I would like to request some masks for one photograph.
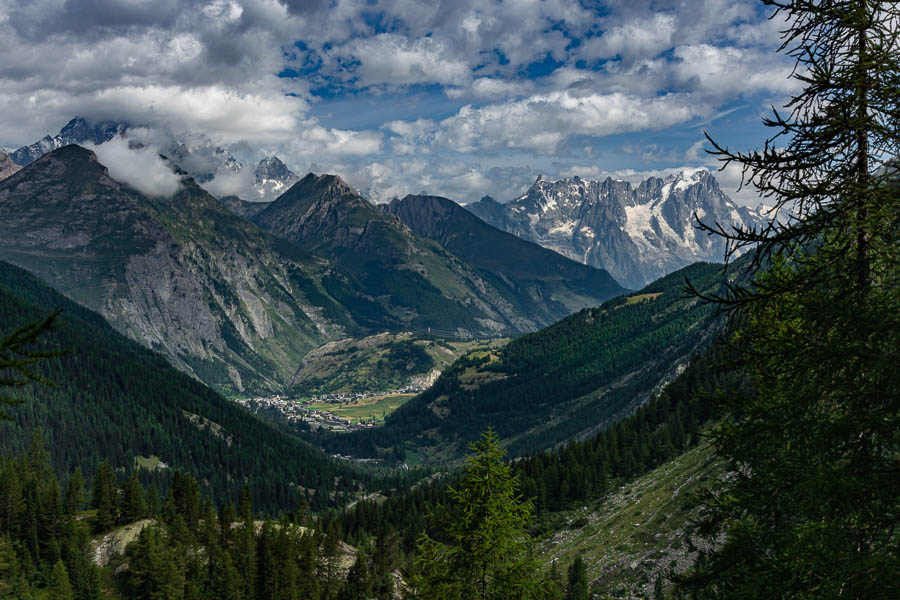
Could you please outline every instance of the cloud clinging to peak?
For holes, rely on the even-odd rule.
[[[711,164],[695,147],[703,129],[745,145],[759,139],[759,113],[796,89],[786,60],[775,55],[779,24],[768,19],[755,0],[608,0],[592,3],[569,0],[306,0],[0,0],[0,42],[5,50],[0,67],[0,147],[15,147],[54,133],[73,116],[119,120],[191,138],[202,136],[248,163],[276,153],[295,171],[328,170],[379,197],[423,190],[471,199],[487,193],[506,200],[541,171],[550,178],[585,162],[607,172],[630,168],[646,172],[690,161]],[[223,175],[217,184],[222,191],[241,187]]]

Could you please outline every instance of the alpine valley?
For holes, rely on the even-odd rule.
[[[583,266],[520,241],[516,243],[555,260],[539,265],[532,277],[508,279],[517,256],[506,256],[507,265],[471,265],[430,239],[418,236],[397,218],[376,209],[336,177],[308,175],[253,217],[264,229],[231,212],[180,169],[180,190],[169,198],[150,197],[112,178],[92,152],[71,144],[48,153],[0,183],[0,257],[28,269],[80,303],[103,314],[119,331],[164,354],[178,367],[222,391],[234,393],[278,392],[288,383],[307,352],[329,341],[387,331],[441,332],[456,337],[504,337],[535,330],[584,307],[597,304],[624,291],[607,273]],[[577,276],[559,277],[560,265]],[[492,236],[506,236],[484,225]]]

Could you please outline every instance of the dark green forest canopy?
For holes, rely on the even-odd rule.
[[[16,453],[26,446],[36,425],[45,429],[53,465],[61,474],[79,466],[88,475],[103,459],[125,472],[132,470],[136,457],[158,456],[169,468],[139,471],[144,484],[155,483],[165,487],[172,471],[179,468],[196,476],[220,503],[235,498],[240,487],[249,483],[254,490],[256,506],[265,513],[291,509],[303,498],[319,509],[346,501],[362,487],[376,484],[371,472],[331,458],[306,443],[253,416],[209,388],[172,368],[164,358],[119,335],[98,315],[70,301],[23,270],[0,261],[0,320],[4,333],[62,308],[57,329],[46,336],[45,347],[71,351],[40,363],[38,372],[58,386],[33,385],[19,392],[26,403],[10,410],[15,420],[0,423],[0,453]],[[203,425],[210,422],[222,427],[218,433]]]

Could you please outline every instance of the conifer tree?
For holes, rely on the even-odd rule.
[[[586,564],[583,558],[579,555],[575,559],[568,569],[568,583],[567,587],[566,600],[588,600],[590,597],[588,586],[589,585]]]
[[[65,565],[60,559],[54,565],[52,570],[49,588],[49,600],[73,600],[74,596]]]
[[[0,388],[4,387],[21,388],[35,382],[53,386],[55,385],[33,369],[33,365],[42,360],[62,355],[60,350],[38,350],[33,347],[43,335],[55,328],[59,310],[44,318],[33,322],[17,329],[0,339]],[[8,396],[4,393],[0,398],[0,406],[20,404],[21,400],[12,396]],[[11,419],[10,415],[0,409],[0,420]]]
[[[130,523],[145,517],[146,513],[146,507],[143,489],[137,477],[136,472],[132,472],[131,477],[122,485],[121,496],[122,500],[121,505],[121,518],[124,523]]]
[[[871,0],[765,1],[786,24],[782,49],[797,60],[795,76],[805,87],[790,103],[790,115],[777,114],[765,123],[778,131],[763,150],[741,155],[716,146],[722,158],[742,164],[748,181],[794,216],[760,231],[724,232],[736,248],[757,243],[757,265],[761,267],[751,286],[715,300],[740,309],[742,325],[733,340],[755,389],[753,394],[721,394],[717,402],[726,419],[714,433],[716,452],[733,470],[733,475],[707,499],[700,531],[712,543],[698,548],[698,560],[686,574],[675,577],[679,592],[694,598],[900,598],[900,473],[897,468],[900,428],[900,195],[887,162],[900,152],[900,52],[897,3]]]
[[[96,531],[101,532],[109,531],[117,522],[117,487],[114,473],[108,462],[104,461],[98,467],[94,477],[92,497],[92,507],[97,510],[96,523]]]
[[[418,563],[423,575],[423,597],[454,599],[517,599],[540,598],[542,593],[537,565],[531,554],[531,541],[525,529],[532,515],[532,502],[520,498],[518,478],[502,460],[505,453],[491,428],[470,449],[474,452],[468,458],[462,479],[448,490],[448,504],[438,506],[431,518],[433,526],[439,532],[434,538],[425,533],[420,539]]]
[[[74,517],[76,512],[81,509],[84,502],[84,479],[80,467],[77,467],[70,477],[67,484],[63,502],[63,515],[66,519],[70,520]]]

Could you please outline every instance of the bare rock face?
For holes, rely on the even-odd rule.
[[[147,527],[156,525],[156,521],[152,519],[144,519],[124,526],[114,530],[96,539],[92,540],[91,545],[93,551],[92,560],[95,565],[101,568],[107,566],[113,557],[124,553],[127,546],[138,538],[143,530]]]
[[[326,341],[359,331],[358,325],[340,303],[331,299],[320,281],[332,270],[327,261],[313,258],[227,211],[221,204],[185,176],[181,190],[168,199],[151,199],[112,179],[93,153],[75,145],[51,152],[0,183],[0,258],[30,270],[62,292],[106,317],[118,330],[167,356],[174,364],[222,391],[278,390],[288,381],[302,355]],[[353,298],[353,289],[342,290]]]
[[[2,152],[0,152],[0,181],[12,175],[21,169],[21,167],[12,161],[9,156]]]
[[[758,226],[765,221],[758,211],[736,205],[722,192],[713,176],[703,168],[670,176],[664,179],[650,177],[635,188],[629,183],[608,178],[603,181],[592,181],[576,178],[550,181],[539,178],[525,194],[505,205],[488,198],[466,206],[469,210],[494,226],[558,252],[582,263],[605,269],[626,287],[639,288],[660,277],[696,261],[723,261],[725,249],[722,239],[697,230],[694,215],[707,224],[719,223],[727,229],[732,226]]]

